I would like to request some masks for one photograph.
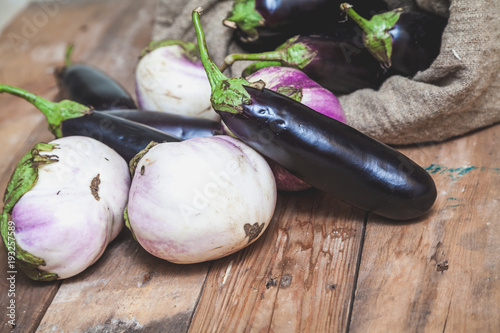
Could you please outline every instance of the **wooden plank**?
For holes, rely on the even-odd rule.
[[[126,229],[109,247],[97,263],[78,276],[65,280],[49,307],[38,329],[39,332],[118,332],[129,331],[152,332],[186,332],[203,286],[210,263],[203,263],[194,265],[175,265],[150,255],[132,238]]]
[[[327,332],[340,332],[346,329],[359,247],[362,239],[364,220],[364,213],[348,206],[322,193],[312,191],[300,194],[280,195],[277,209],[272,223],[264,236],[251,246],[243,251],[213,263],[209,273],[202,297],[190,328],[190,332],[241,332],[245,331],[258,332]]]
[[[421,148],[408,149],[408,153],[427,166],[438,187],[438,198],[433,212],[423,220],[401,225],[388,224],[374,218],[369,220],[356,292],[351,327],[353,332],[500,332],[500,225],[497,220],[500,209],[500,158],[497,148],[500,143],[500,125],[447,142]]]

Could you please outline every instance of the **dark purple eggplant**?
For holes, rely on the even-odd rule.
[[[359,31],[352,28],[339,28],[330,36],[322,35],[295,36],[279,47],[274,51],[259,53],[250,53],[232,54],[226,57],[224,63],[221,67],[222,71],[237,60],[257,60],[243,71],[243,77],[264,67],[277,66],[285,66],[300,69],[320,85],[338,95],[347,94],[359,89],[367,88],[378,89],[382,83],[389,75],[372,56],[363,45]]]
[[[181,115],[175,113],[171,113],[155,111],[129,110],[115,110],[111,111],[106,111],[106,113],[135,122],[152,127],[168,134],[179,138],[185,140],[197,137],[207,137],[222,134],[222,129],[220,121],[215,121],[203,118]]]
[[[250,44],[261,43],[260,48],[268,50],[273,49],[290,37],[299,34],[324,33],[333,31],[343,19],[339,7],[342,1],[338,0],[288,0],[284,1],[272,0],[234,0],[232,11],[224,21],[226,26],[236,29],[239,39],[244,43]],[[386,3],[381,0],[354,0],[364,15],[370,16],[383,10],[388,10]]]
[[[5,85],[0,85],[0,93],[6,92],[22,98],[33,104],[36,107],[46,116],[50,131],[58,138],[65,136],[82,136],[91,137],[107,145],[116,151],[128,162],[139,152],[147,146],[151,141],[160,142],[176,142],[181,141],[181,139],[151,127],[109,114],[108,112],[99,112],[76,102],[66,100],[56,103],[47,100],[19,88]]]
[[[369,212],[394,220],[404,220],[416,218],[430,210],[436,198],[437,192],[433,179],[426,171],[406,156],[394,149],[337,120],[327,117],[290,98],[240,78],[227,79],[209,57],[204,34],[199,19],[201,8],[196,8],[192,15],[197,35],[201,58],[207,73],[212,89],[211,101],[213,106],[229,129],[239,138],[265,156],[273,160],[291,172],[299,178],[341,200]]]
[[[57,69],[55,74],[62,97],[93,108],[100,110],[133,109],[138,108],[132,96],[115,80],[107,74],[100,70],[92,66],[84,64],[72,64],[70,59],[73,48],[71,44],[67,49],[66,53],[65,66]]]
[[[447,22],[445,18],[419,11],[405,11],[398,9],[373,16],[370,20],[366,20],[354,10],[352,5],[343,2],[341,9],[360,26],[363,31],[363,42],[367,49],[380,63],[386,69],[390,68],[399,74],[407,76],[413,76],[419,71],[427,69],[439,54],[440,50],[442,35]]]

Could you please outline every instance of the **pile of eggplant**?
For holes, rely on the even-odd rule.
[[[36,144],[19,162],[5,192],[0,229],[8,254],[30,278],[45,281],[68,278],[83,271],[100,257],[109,243],[125,225],[144,249],[157,257],[176,263],[193,263],[217,259],[242,249],[255,241],[263,234],[273,217],[278,193],[316,188],[355,207],[391,220],[402,221],[419,218],[430,210],[436,198],[436,187],[429,174],[405,155],[347,125],[338,95],[366,88],[377,89],[389,75],[412,75],[428,67],[439,53],[440,40],[446,21],[421,11],[389,10],[382,1],[356,1],[354,5],[332,1],[283,1],[235,0],[233,12],[224,22],[249,49],[259,49],[263,52],[230,54],[219,67],[211,60],[200,19],[201,7],[191,12],[198,43],[169,40],[151,43],[140,56],[136,69],[136,99],[111,77],[93,66],[72,63],[70,45],[64,66],[55,73],[64,100],[53,102],[14,86],[0,85],[0,93],[13,94],[31,103],[46,116],[49,128],[56,138],[53,142]],[[325,14],[325,8],[345,15],[344,19],[328,25],[313,19],[298,29],[297,20]],[[222,72],[237,60],[254,60],[239,77],[229,78]],[[366,20],[358,12],[372,17]]]

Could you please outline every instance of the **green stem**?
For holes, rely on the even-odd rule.
[[[32,104],[46,116],[50,131],[58,138],[62,137],[61,123],[65,120],[82,116],[92,112],[90,108],[72,101],[66,100],[56,103],[43,98],[20,88],[7,85],[0,85],[0,93],[8,93],[24,99]]]
[[[71,61],[71,57],[74,47],[74,45],[73,44],[69,44],[66,49],[65,56],[65,67],[67,67],[71,66],[72,62]]]
[[[200,17],[201,12],[202,14],[202,8],[198,7],[192,13],[192,20],[193,20],[199,47],[200,58],[203,64],[207,74],[212,90],[216,89],[222,82],[228,79],[218,68],[214,62],[211,59],[209,54],[205,36],[201,26]]]
[[[198,7],[192,12],[192,18],[196,32],[200,56],[201,61],[205,69],[211,88],[211,102],[215,111],[220,112],[239,113],[243,111],[243,105],[247,105],[252,103],[249,93],[245,90],[244,86],[262,87],[262,82],[258,83],[250,83],[242,78],[232,78],[228,79],[219,69],[211,59],[208,52],[205,36],[200,23],[200,15],[203,9]]]
[[[364,32],[367,33],[371,31],[371,27],[370,26],[369,21],[362,17],[356,12],[352,9],[352,5],[351,5],[347,3],[343,3],[340,5],[340,9],[350,17],[355,23],[359,25]]]
[[[221,67],[221,70],[224,70],[236,61],[246,60],[247,61],[258,61],[273,62],[273,65],[291,67],[298,69],[302,69],[310,63],[315,57],[318,51],[315,51],[305,44],[301,42],[296,42],[299,36],[297,36],[290,39],[275,50],[266,52],[249,54],[233,54],[229,55],[224,59],[224,63]]]
[[[351,19],[360,26],[364,33],[363,42],[368,51],[381,63],[382,67],[387,68],[391,67],[392,47],[392,37],[389,31],[392,29],[399,19],[402,12],[400,8],[387,12],[375,15],[369,20],[363,18],[353,10],[351,4],[343,3],[340,7]]]
[[[235,61],[272,61],[281,65],[285,62],[286,54],[286,49],[279,50],[259,53],[248,54],[242,53],[237,53],[231,54],[225,57],[224,62],[220,67],[220,70],[223,71],[232,65]]]

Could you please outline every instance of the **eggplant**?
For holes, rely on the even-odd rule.
[[[219,116],[213,110],[210,103],[210,86],[204,69],[197,55],[197,46],[193,43],[167,39],[165,40],[151,42],[149,46],[143,50],[135,70],[136,92],[137,99],[140,109],[174,113],[220,121]]]
[[[127,203],[130,181],[128,166],[124,159],[109,147],[91,138],[78,136],[55,139],[47,144],[39,142],[20,160],[9,181],[4,198],[4,207],[0,217],[0,231],[9,255],[18,267],[32,279],[40,281],[48,281],[68,278],[79,274],[99,259],[108,244],[118,236],[124,225],[123,211]]]
[[[277,195],[275,179],[265,159],[253,149],[239,140],[225,135],[215,137],[195,138],[178,143],[152,144],[134,159],[131,169],[133,176],[126,213],[126,224],[133,233],[134,237],[146,251],[162,259],[181,264],[194,263],[218,259],[240,250],[257,240],[265,231],[272,219],[275,208]]]
[[[136,109],[138,108],[132,96],[114,79],[102,71],[92,66],[84,64],[72,64],[70,59],[73,48],[71,44],[66,51],[65,66],[56,70],[55,75],[63,98],[71,100],[81,104],[101,110],[130,109]]]
[[[419,71],[427,69],[439,54],[443,32],[447,22],[446,18],[419,11],[405,11],[399,9],[375,15],[369,20],[365,19],[353,9],[352,5],[343,2],[341,8],[363,31],[363,42],[367,49],[382,66],[387,69],[391,68],[400,75],[413,76]]]
[[[252,84],[242,78],[227,78],[215,65],[208,54],[206,42],[199,18],[202,8],[196,8],[192,14],[202,61],[206,70],[212,89],[211,101],[214,108],[220,115],[226,126],[240,139],[266,157],[273,160],[304,181],[347,203],[364,210],[394,220],[406,220],[419,217],[431,209],[437,196],[437,191],[432,177],[420,166],[398,151],[341,122],[323,115],[290,98],[256,84]]]
[[[390,73],[384,70],[363,45],[359,34],[355,29],[347,28],[340,28],[330,35],[299,35],[292,37],[274,51],[259,53],[250,53],[232,54],[227,56],[220,68],[223,71],[237,60],[253,60],[258,61],[246,67],[242,74],[246,76],[264,67],[277,66],[285,66],[300,69],[320,85],[337,95],[348,94],[359,89],[367,88],[378,89]]]
[[[334,31],[343,19],[339,10],[341,1],[325,0],[290,0],[284,1],[270,0],[235,0],[230,15],[222,22],[228,27],[235,29],[239,41],[243,42],[242,46],[250,43],[254,47],[272,49],[294,35],[299,34],[324,33]],[[383,10],[388,10],[387,4],[381,0],[354,0],[364,15],[372,15]]]
[[[151,127],[122,118],[103,112],[95,111],[88,107],[73,101],[66,100],[56,103],[42,98],[19,88],[6,85],[0,85],[0,93],[5,92],[25,99],[36,107],[46,116],[49,126],[49,130],[58,138],[69,136],[84,136],[93,138],[107,145],[113,149],[128,162],[139,152],[146,147],[151,141],[160,142],[175,142],[182,141],[181,139]]]
[[[110,111],[105,111],[107,114],[126,119],[138,123],[149,126],[173,136],[185,140],[197,137],[208,137],[222,134],[222,126],[220,121],[216,121],[204,118],[190,116],[173,113],[154,111],[130,110],[112,110]]]

